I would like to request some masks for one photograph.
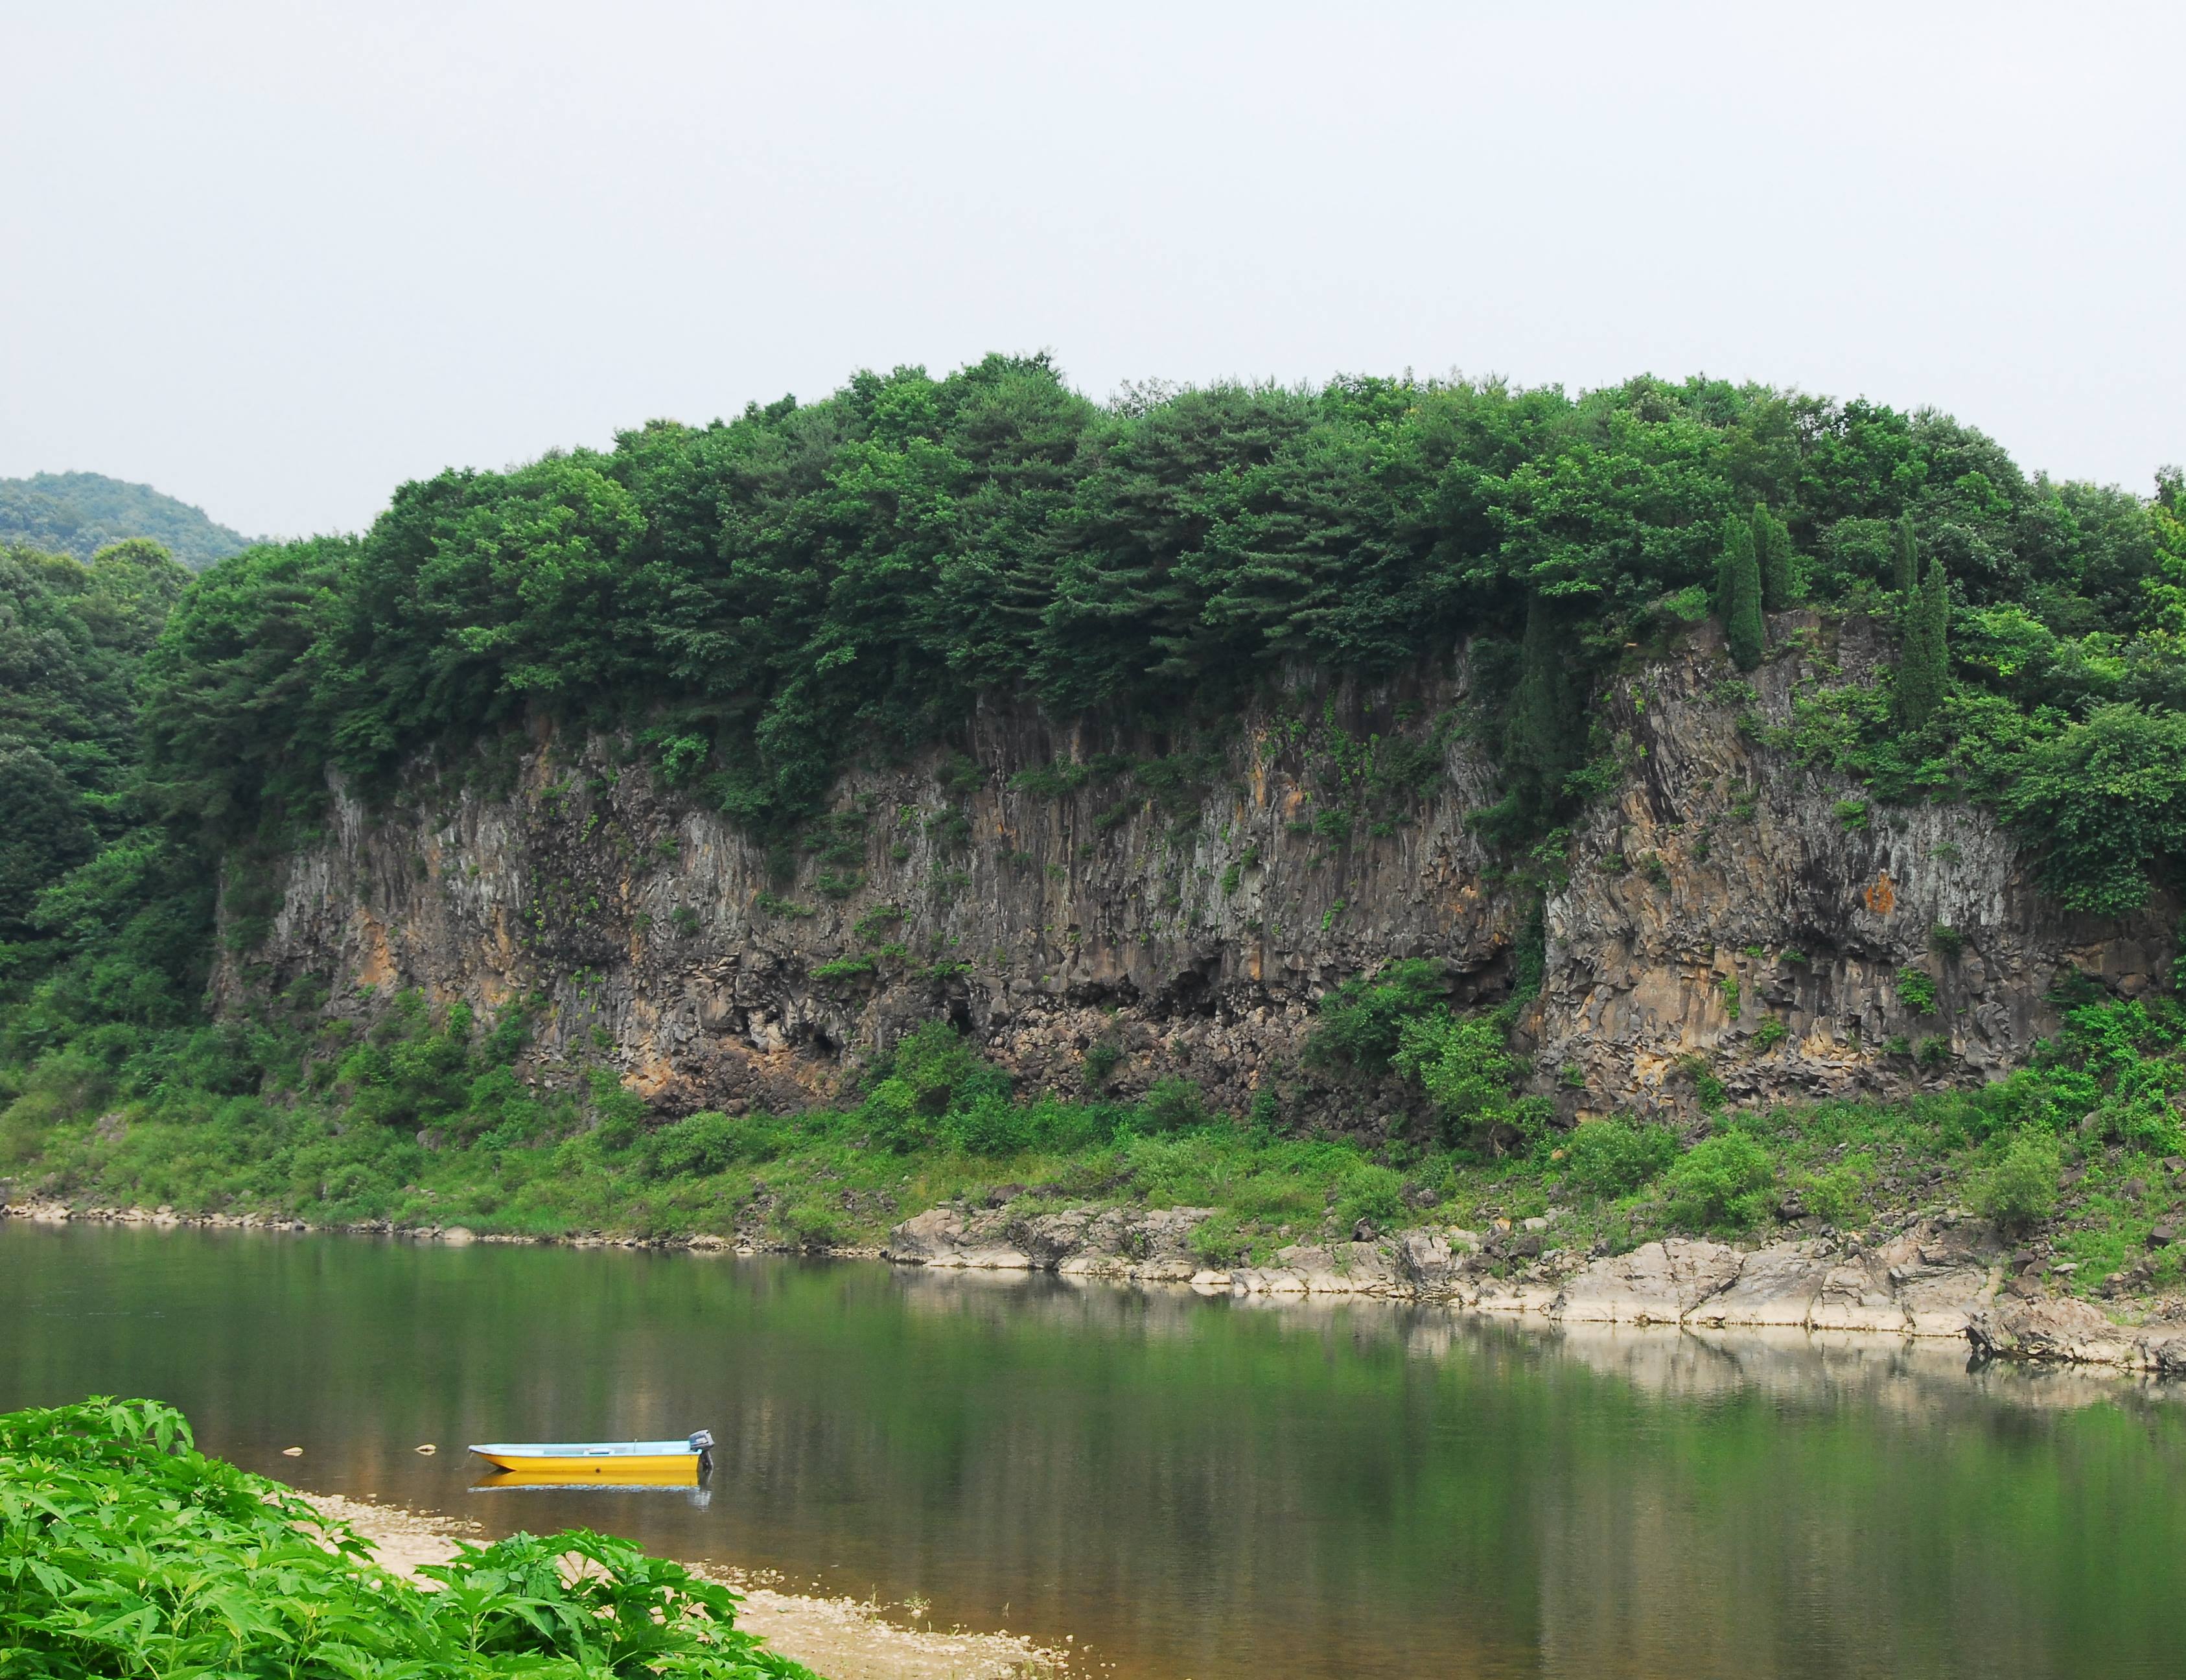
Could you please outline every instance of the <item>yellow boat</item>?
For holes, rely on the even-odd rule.
[[[472,1445],[468,1450],[500,1470],[515,1473],[531,1481],[680,1485],[695,1483],[709,1466],[709,1453],[713,1442],[710,1434],[702,1430],[684,1440],[578,1443],[493,1443]]]
[[[584,1487],[622,1490],[663,1487],[697,1489],[705,1485],[696,1463],[687,1455],[664,1470],[614,1468],[567,1470],[486,1470],[473,1485],[474,1491],[507,1488]]]

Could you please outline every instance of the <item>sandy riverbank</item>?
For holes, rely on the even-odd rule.
[[[909,1628],[886,1619],[883,1607],[852,1600],[787,1593],[740,1571],[693,1565],[697,1572],[729,1586],[743,1596],[737,1625],[764,1638],[772,1647],[832,1680],[1033,1680],[1033,1677],[1059,1677],[1067,1673],[1063,1654],[1042,1649],[1020,1636]],[[453,1556],[455,1540],[472,1537],[476,1526],[393,1507],[301,1490],[327,1517],[349,1523],[374,1546],[381,1565],[405,1576]]]

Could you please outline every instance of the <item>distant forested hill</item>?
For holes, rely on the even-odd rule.
[[[202,569],[247,547],[251,539],[211,520],[200,510],[143,484],[131,484],[94,473],[37,473],[26,479],[0,479],[0,544],[17,543],[87,561],[101,548],[134,536],[153,539],[193,570]]]

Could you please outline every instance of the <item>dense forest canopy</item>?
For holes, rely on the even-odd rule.
[[[132,540],[102,551],[90,564],[25,549],[0,549],[0,808],[8,816],[0,835],[0,939],[20,938],[28,931],[35,894],[128,827],[137,754],[136,678],[138,664],[189,576],[154,543]]]
[[[1875,778],[1885,794],[2016,798],[2043,844],[2071,843],[2055,809],[2021,781],[2136,772],[2148,753],[2172,750],[2186,688],[2186,552],[2174,473],[2156,497],[2026,475],[1993,441],[1948,417],[1709,381],[1642,379],[1577,397],[1489,383],[1342,378],[1317,390],[1236,385],[1140,391],[1104,407],[1072,391],[1045,358],[993,357],[938,381],[917,367],[860,375],[821,402],[781,401],[701,428],[664,422],[504,473],[463,470],[406,485],[364,535],[256,548],[221,565],[186,598],[147,669],[150,772],[164,808],[233,836],[321,795],[326,764],[382,787],[406,756],[536,708],[639,729],[665,772],[759,828],[793,826],[821,803],[849,742],[903,749],[956,727],[977,692],[1027,694],[1057,713],[1211,718],[1287,660],[1377,676],[1480,640],[1516,698],[1502,742],[1511,818],[1538,825],[1564,799],[1583,745],[1583,675],[1651,618],[1702,617],[1721,587],[1728,540],[1763,510],[1750,616],[1728,613],[1744,664],[1760,648],[1761,606],[1835,605],[1912,616],[1921,693],[1818,698],[1793,745],[1809,759]],[[2186,820],[2186,792],[2168,783],[2141,800],[2133,854],[2059,875],[2091,907],[2116,907]]]
[[[1947,577],[1961,665],[1989,693],[2075,716],[2104,703],[2172,707],[2183,609],[2174,476],[2156,506],[2125,492],[2026,477],[1992,440],[1946,417],[1711,382],[1642,379],[1577,398],[1499,384],[1345,378],[1316,391],[1236,385],[1148,393],[1104,408],[1071,391],[1045,360],[995,356],[939,381],[916,369],[860,376],[822,403],[782,400],[706,428],[662,423],[505,473],[458,470],[403,488],[366,535],[250,549],[193,592],[153,659],[148,693],[156,776],[171,804],[233,826],[255,821],[265,793],[315,791],[323,760],[372,780],[436,739],[535,707],[641,725],[675,772],[704,772],[715,802],[758,823],[794,820],[824,797],[844,741],[908,745],[954,726],[975,691],[1021,692],[1061,712],[1214,713],[1283,660],[1382,675],[1483,636],[1521,644],[1529,617],[1543,617],[1560,658],[1620,646],[1640,613],[1714,580],[1727,521],[1763,505],[1789,529],[1792,590],[1824,605],[1891,602],[1900,518]]]
[[[88,561],[101,549],[135,537],[154,540],[189,568],[198,571],[249,546],[248,538],[210,519],[202,511],[147,486],[89,473],[37,473],[25,479],[0,480],[0,545],[15,545]]]
[[[1903,646],[1896,683],[1809,690],[1770,745],[1866,781],[1883,798],[1981,798],[2021,826],[2065,902],[2096,911],[2131,907],[2186,850],[2186,512],[2175,470],[2151,496],[2026,475],[1993,441],[1946,417],[1710,381],[1642,379],[1577,396],[1490,383],[1344,378],[1316,390],[1246,385],[1138,389],[1105,406],[1072,391],[1046,358],[993,357],[938,380],[916,367],[860,374],[822,401],[782,400],[703,428],[661,422],[504,473],[455,470],[404,487],[363,535],[252,546],[194,579],[139,544],[79,563],[14,550],[0,573],[0,774],[15,823],[0,854],[0,969],[10,1055],[27,1057],[108,1031],[110,1058],[149,1032],[192,1033],[210,1084],[235,1047],[193,1026],[209,936],[207,848],[271,844],[323,798],[330,765],[372,793],[421,750],[458,754],[530,710],[629,729],[663,776],[765,834],[787,833],[819,809],[851,748],[886,754],[948,736],[982,692],[1029,698],[1055,714],[1209,725],[1291,662],[1374,678],[1471,650],[1506,790],[1481,826],[1514,843],[1559,819],[1588,789],[1587,686],[1627,646],[1719,613],[1739,664],[1764,657],[1771,615],[1800,605],[1876,614]]]

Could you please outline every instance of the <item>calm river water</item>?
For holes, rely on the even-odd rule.
[[[1076,1638],[1091,1673],[1169,1677],[1555,1676],[1559,1677],[2174,1676],[2186,1671],[2186,1401],[2070,1375],[1968,1374],[1958,1347],[1532,1330],[1391,1305],[1275,1308],[1034,1280],[893,1271],[878,1265],[120,1229],[36,1227],[0,1221],[0,1409],[109,1392],[159,1396],[186,1408],[205,1448],[304,1486],[476,1518],[491,1532],[584,1524],[631,1535],[660,1554],[782,1571],[792,1586],[931,1604],[934,1621]],[[703,1425],[720,1442],[707,1501],[675,1491],[473,1492],[469,1440],[678,1436]]]

